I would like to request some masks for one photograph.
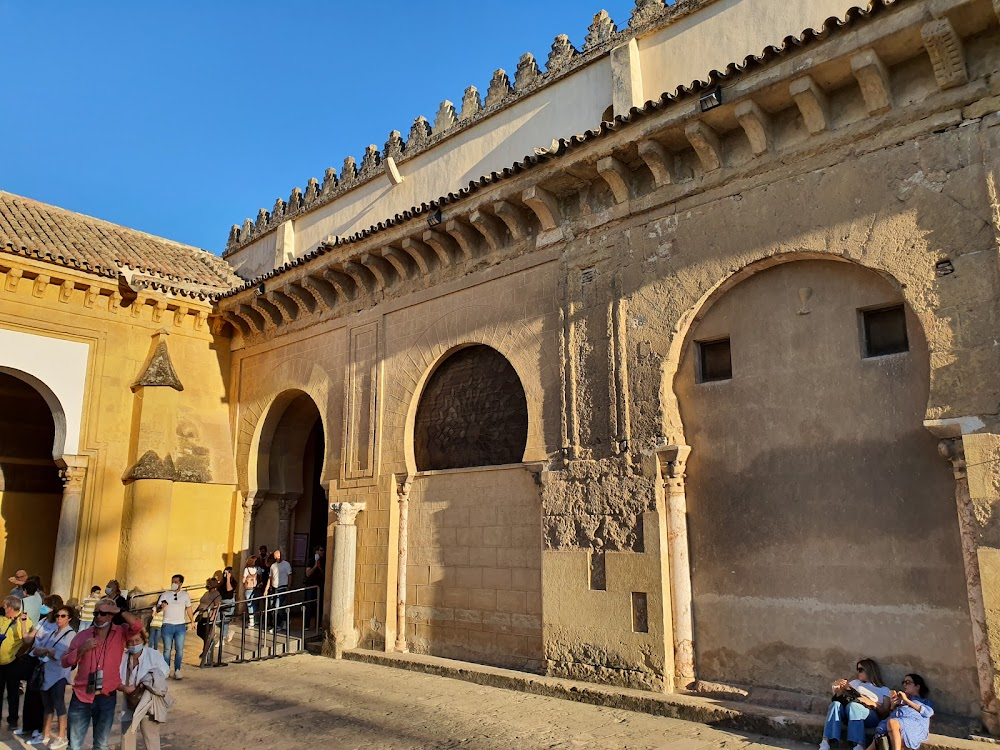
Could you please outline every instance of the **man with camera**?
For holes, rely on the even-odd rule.
[[[83,750],[89,726],[93,723],[93,750],[108,750],[108,739],[113,722],[116,705],[116,692],[121,682],[120,667],[128,639],[142,631],[142,622],[128,612],[120,610],[112,598],[102,598],[96,606],[93,626],[85,629],[75,636],[62,660],[62,667],[78,667],[73,682],[73,694],[68,712],[69,750]],[[116,625],[111,621],[119,613],[124,620],[124,624]]]

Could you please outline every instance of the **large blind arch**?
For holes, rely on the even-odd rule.
[[[474,344],[454,351],[441,362],[429,378],[418,403],[414,427],[414,455],[417,471],[424,471],[508,464],[522,462],[527,441],[528,425],[527,400],[520,379],[511,363],[498,351],[486,345]]]

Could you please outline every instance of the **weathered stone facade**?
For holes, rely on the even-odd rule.
[[[1000,462],[997,321],[1000,18],[989,0],[916,0],[795,3],[769,27],[759,1],[641,2],[623,31],[598,13],[580,52],[558,37],[544,72],[531,54],[522,57],[513,81],[498,69],[484,98],[471,86],[458,109],[445,100],[433,122],[418,117],[405,144],[399,131],[355,160],[233,229],[225,255],[246,283],[216,297],[213,329],[231,348],[226,372],[242,527],[239,550],[306,537],[331,547],[330,647],[334,654],[352,646],[417,651],[650,690],[717,689],[820,695],[862,655],[879,659],[891,681],[914,669],[932,681],[940,712],[975,719],[997,732],[1000,644]]]

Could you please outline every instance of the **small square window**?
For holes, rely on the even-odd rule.
[[[706,342],[699,342],[699,382],[707,382],[732,379],[732,369],[730,343],[730,338]]]
[[[862,311],[864,331],[865,357],[875,357],[908,351],[905,311],[902,305],[867,311]]]

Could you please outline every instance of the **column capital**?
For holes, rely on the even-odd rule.
[[[84,480],[86,475],[86,467],[68,466],[60,470],[60,477],[64,486],[64,493],[78,492],[82,492]]]
[[[403,475],[402,477],[396,476],[396,491],[398,502],[404,502],[408,500],[412,485],[411,477],[407,475]]]
[[[967,469],[963,438],[961,436],[941,439],[938,444],[938,451],[940,455],[951,463],[955,481],[966,479],[967,475]]]
[[[359,512],[363,511],[366,507],[365,503],[337,502],[330,504],[330,509],[335,515],[335,519],[338,525],[351,526],[355,525],[356,519]]]
[[[691,446],[677,444],[659,445],[655,450],[663,478],[666,483],[673,481],[683,482],[686,470],[686,462],[691,452]]]
[[[302,498],[302,493],[285,493],[277,496],[277,500],[279,508],[279,520],[286,521],[290,519],[298,502]]]

